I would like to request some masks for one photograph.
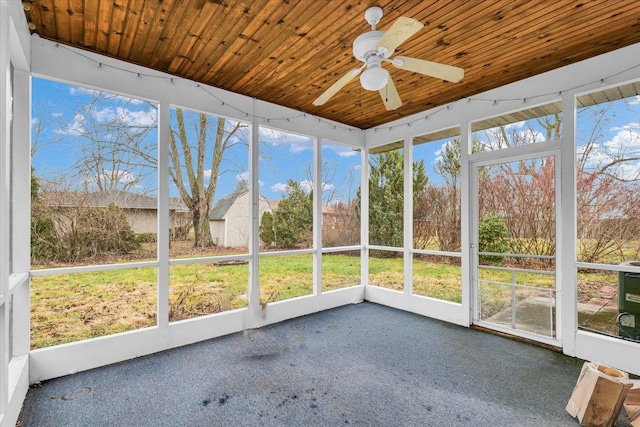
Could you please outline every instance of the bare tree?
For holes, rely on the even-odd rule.
[[[153,104],[102,92],[89,92],[94,95],[92,100],[84,104],[75,114],[73,119],[61,132],[73,137],[79,147],[78,157],[72,167],[73,173],[87,191],[105,191],[117,189],[125,191],[134,190],[142,194],[153,192],[155,188],[155,180],[151,179],[157,172],[157,140],[147,137],[157,128],[156,108]],[[133,103],[138,107],[134,110],[129,108]]]
[[[209,224],[209,216],[217,187],[219,177],[223,172],[221,168],[223,157],[226,151],[239,144],[247,144],[236,134],[244,126],[239,122],[228,121],[223,118],[212,118],[204,113],[194,113],[188,112],[186,120],[184,111],[180,108],[175,108],[177,128],[170,131],[170,169],[169,173],[172,181],[176,186],[183,201],[191,212],[195,238],[193,247],[207,247],[214,246]],[[189,122],[194,128],[191,133],[186,129]],[[215,126],[215,136],[211,136],[210,127]],[[205,184],[208,175],[210,181]],[[208,158],[208,164],[204,164]]]
[[[578,113],[587,116],[593,125],[585,137],[584,143],[579,146],[577,161],[578,246],[579,260],[587,262],[610,262],[640,255],[640,211],[640,205],[636,203],[637,195],[640,190],[640,169],[637,165],[640,160],[636,147],[638,143],[638,129],[631,126],[620,131],[627,134],[625,138],[619,138],[617,144],[603,143],[604,130],[609,127],[610,105],[604,104],[596,107],[585,108]]]

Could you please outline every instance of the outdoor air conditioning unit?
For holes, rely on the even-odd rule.
[[[640,273],[619,271],[618,276],[618,313],[617,320],[619,335],[623,338],[636,341],[640,341]],[[640,267],[640,261],[628,261],[621,264],[623,266],[627,266]]]

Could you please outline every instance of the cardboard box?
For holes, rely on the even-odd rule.
[[[614,426],[619,415],[628,392],[633,384],[628,378],[628,373],[594,362],[585,362],[566,409],[572,416],[577,418],[581,425],[590,427],[603,426]]]
[[[640,380],[631,380],[633,386],[629,390],[625,399],[624,406],[626,411],[627,411],[629,423],[630,423],[632,427],[640,427]]]

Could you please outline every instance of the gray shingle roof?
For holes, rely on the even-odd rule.
[[[51,206],[76,206],[81,205],[95,207],[106,207],[112,203],[124,209],[157,209],[157,198],[140,194],[114,189],[112,190],[87,193],[79,192],[50,192],[46,194],[45,203]],[[170,198],[170,208],[175,210],[184,211],[188,210],[185,204],[178,198]]]
[[[238,189],[220,199],[214,206],[209,215],[209,220],[222,220],[236,200],[241,196],[249,192],[247,189]]]

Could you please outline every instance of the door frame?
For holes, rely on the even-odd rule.
[[[561,174],[561,139],[543,142],[479,153],[469,155],[469,163],[470,227],[469,234],[470,260],[469,267],[470,287],[471,323],[492,329],[501,332],[558,347],[562,347],[562,290],[560,256],[560,246],[559,242],[561,210],[561,188],[560,184]],[[545,157],[554,157],[555,213],[555,233],[556,239],[555,270],[556,296],[555,309],[555,337],[546,337],[524,331],[507,328],[494,327],[479,320],[479,296],[478,273],[479,259],[478,255],[479,193],[478,168],[486,166]]]

